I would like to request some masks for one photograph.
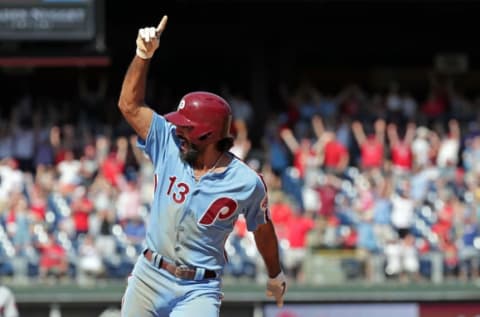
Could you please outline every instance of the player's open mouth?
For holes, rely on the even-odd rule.
[[[178,137],[180,142],[179,144],[182,151],[185,152],[188,148],[188,143],[186,139],[180,136]]]

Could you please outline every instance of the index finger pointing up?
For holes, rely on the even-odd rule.
[[[156,33],[159,35],[163,32],[166,26],[168,20],[168,16],[166,15],[164,15],[162,19],[158,25],[156,29]]]

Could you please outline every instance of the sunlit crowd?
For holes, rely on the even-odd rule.
[[[236,95],[225,96],[233,109],[235,142],[231,151],[264,176],[268,189],[270,214],[280,241],[282,264],[289,278],[299,283],[313,282],[309,271],[326,269],[315,265],[315,258],[324,256],[337,260],[343,279],[355,279],[373,282],[388,279],[412,282],[432,279],[439,262],[442,279],[469,280],[478,276],[480,243],[478,222],[480,193],[480,128],[475,98],[464,96],[448,85],[433,86],[422,100],[394,82],[384,91],[370,93],[353,84],[335,93],[325,93],[311,82],[282,93],[282,104],[268,114],[267,122],[255,122],[255,110],[250,99]],[[9,114],[0,120],[0,275],[19,280],[62,278],[86,282],[100,278],[125,278],[141,251],[153,190],[153,172],[151,162],[136,146],[136,137],[131,131],[97,124],[84,115],[72,120],[63,121],[57,104],[38,106],[26,96],[12,106]],[[250,234],[246,229],[244,220],[240,217],[225,247],[230,259],[224,275],[234,278],[259,279],[264,272]],[[260,140],[251,140],[252,131],[262,135]]]

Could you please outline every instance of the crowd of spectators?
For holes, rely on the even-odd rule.
[[[289,277],[298,282],[306,282],[304,264],[316,250],[350,250],[354,269],[345,268],[345,275],[371,282],[377,274],[403,281],[421,281],[429,278],[432,273],[432,254],[440,254],[443,277],[462,281],[477,278],[479,268],[480,244],[478,223],[480,192],[480,135],[475,102],[447,86],[433,87],[426,100],[419,100],[393,83],[386,92],[367,93],[358,86],[352,85],[335,94],[326,94],[310,83],[283,95],[285,104],[281,111],[272,111],[264,124],[260,146],[254,147],[249,132],[259,128],[252,104],[245,96],[225,94],[233,109],[235,142],[232,151],[263,175],[269,190],[270,213],[280,240],[282,263]],[[10,115],[0,120],[0,274],[19,280],[61,278],[87,282],[94,278],[126,278],[141,249],[154,186],[152,165],[136,146],[136,136],[130,133],[116,133],[114,127],[101,127],[85,113],[75,120],[62,122],[55,107],[38,107],[27,94],[11,107]],[[235,277],[259,278],[262,272],[261,264],[250,233],[246,231],[244,220],[240,218],[225,247],[230,259],[226,274]],[[382,259],[381,266],[375,266],[371,260],[376,257]]]
[[[345,266],[347,278],[359,278],[374,282],[379,272],[386,278],[404,281],[420,281],[432,278],[436,266],[435,259],[440,259],[440,274],[445,278],[466,281],[478,277],[480,239],[478,239],[479,193],[479,172],[476,159],[480,137],[478,127],[478,114],[475,110],[476,100],[471,100],[455,91],[452,85],[433,86],[425,101],[417,99],[394,83],[386,91],[369,94],[353,84],[334,96],[325,94],[312,85],[305,85],[289,97],[285,113],[273,117],[271,125],[265,133],[266,160],[263,168],[271,193],[271,212],[279,234],[285,242],[284,263],[293,279],[302,280],[302,268],[314,249],[350,249],[354,266]]]

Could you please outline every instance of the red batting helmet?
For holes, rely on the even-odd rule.
[[[177,111],[169,113],[164,116],[167,120],[177,126],[189,127],[193,128],[189,136],[194,143],[214,143],[226,137],[231,137],[230,132],[231,122],[232,118],[231,109],[228,103],[221,97],[212,93],[199,91],[186,94],[181,100],[178,106]]]

